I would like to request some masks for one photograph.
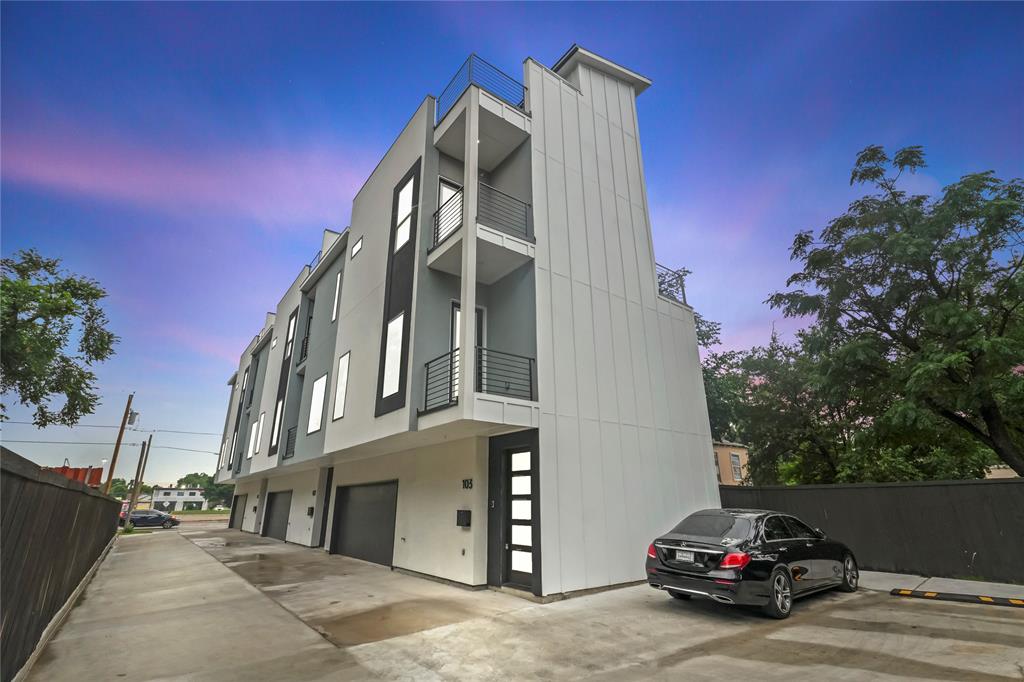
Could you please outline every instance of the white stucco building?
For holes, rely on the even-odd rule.
[[[426,96],[354,199],[349,229],[324,232],[320,253],[300,272],[243,353],[231,387],[217,480],[237,483],[231,524],[248,531],[466,584],[508,586],[545,596],[643,579],[646,544],[694,510],[720,504],[692,313],[675,272],[655,266],[635,100],[651,84],[646,78],[575,45],[551,68],[526,58],[521,83],[474,56],[467,60],[438,97]]]

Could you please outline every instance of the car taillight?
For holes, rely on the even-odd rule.
[[[647,557],[653,559],[657,558],[656,548],[652,542],[649,546],[647,553]]]
[[[741,569],[748,565],[751,559],[750,554],[743,552],[733,552],[726,554],[719,565],[719,568],[724,569]]]

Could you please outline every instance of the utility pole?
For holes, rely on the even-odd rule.
[[[121,424],[116,440],[110,465],[103,493],[109,496],[111,487],[113,474],[116,467],[119,451],[123,436],[124,431],[129,418],[134,392],[128,395],[128,397]]]
[[[126,525],[130,523],[131,513],[136,506],[148,458],[152,440],[152,434],[150,434],[147,442],[143,444],[140,453],[135,480],[128,507],[126,511],[125,520]]]

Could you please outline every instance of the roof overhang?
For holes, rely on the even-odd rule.
[[[598,55],[578,45],[574,44],[555,64],[551,69],[563,78],[581,64],[608,74],[633,86],[637,96],[651,85],[651,81],[647,78]]]

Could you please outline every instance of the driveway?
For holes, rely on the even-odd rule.
[[[541,605],[501,592],[468,590],[232,530],[185,530],[121,539],[35,670],[32,679],[85,681],[95,679],[323,680],[346,679],[680,679],[883,679],[1020,680],[1024,674],[1024,609],[893,598],[882,592],[829,593],[799,601],[787,621],[771,621],[754,613],[703,601],[680,602],[642,585]],[[159,631],[169,635],[165,644],[132,648],[118,642],[152,642]]]

